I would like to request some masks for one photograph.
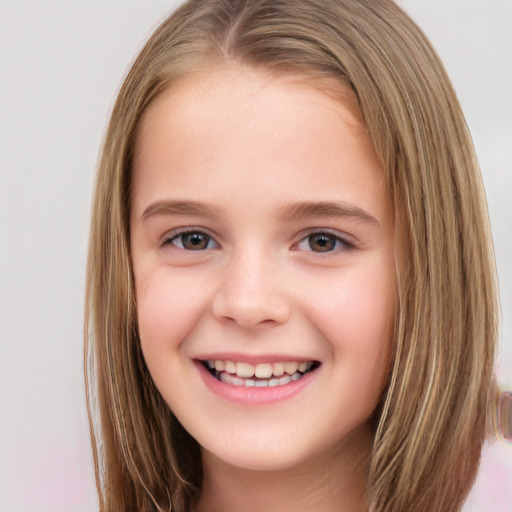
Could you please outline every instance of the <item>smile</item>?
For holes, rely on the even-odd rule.
[[[246,362],[238,362],[227,360],[209,360],[202,363],[214,378],[223,383],[241,387],[269,387],[282,386],[301,379],[305,374],[317,368],[320,364],[314,361],[304,362],[293,361],[287,362],[263,363],[254,365]]]

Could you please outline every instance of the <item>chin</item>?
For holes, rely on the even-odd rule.
[[[288,430],[284,436],[274,436],[274,440],[270,441],[267,436],[263,436],[259,439],[239,439],[238,444],[231,436],[229,445],[224,444],[202,449],[203,456],[241,470],[263,472],[275,472],[300,471],[300,468],[306,466],[310,469],[312,464],[316,462],[322,465],[331,465],[346,457],[351,461],[361,460],[362,455],[366,456],[369,452],[372,437],[367,425],[362,425],[336,439],[329,439],[327,435],[321,440],[311,440],[310,444],[305,438],[291,437]]]
[[[266,451],[252,448],[247,450],[231,450],[228,452],[220,452],[215,453],[209,452],[203,449],[203,458],[211,457],[239,470],[261,472],[269,472],[267,473],[289,471],[298,468],[308,461],[309,457],[301,457],[297,452],[291,457],[269,447]]]

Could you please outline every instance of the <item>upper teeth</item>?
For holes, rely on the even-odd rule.
[[[254,365],[246,362],[238,362],[227,360],[209,360],[208,365],[210,369],[214,369],[220,372],[225,372],[236,375],[241,378],[249,378],[254,376],[258,378],[266,379],[274,376],[279,377],[285,374],[292,375],[298,371],[303,373],[311,369],[313,362],[286,362],[262,363]]]

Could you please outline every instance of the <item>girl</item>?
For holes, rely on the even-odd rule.
[[[476,475],[486,428],[486,410],[497,401],[492,379],[496,336],[497,304],[492,251],[483,191],[471,140],[453,90],[435,52],[416,25],[391,0],[190,0],[159,27],[135,62],[118,96],[105,140],[96,186],[89,258],[86,327],[86,361],[91,428],[101,511],[293,511],[452,512],[460,509]]]

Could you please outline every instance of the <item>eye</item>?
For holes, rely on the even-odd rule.
[[[353,245],[339,236],[329,232],[314,232],[303,238],[296,246],[298,250],[311,251],[321,253],[333,252],[345,249],[353,248]]]
[[[196,231],[190,231],[175,233],[168,237],[163,241],[162,245],[172,245],[184,250],[191,251],[199,251],[217,248],[218,246],[212,237],[200,231],[194,230]]]

